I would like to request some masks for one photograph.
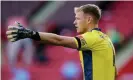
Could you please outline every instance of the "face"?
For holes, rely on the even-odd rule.
[[[77,31],[77,33],[82,34],[88,31],[88,25],[89,21],[87,16],[81,11],[77,11],[79,12],[75,12],[75,19],[74,23]]]

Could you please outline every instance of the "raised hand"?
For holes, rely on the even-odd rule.
[[[17,22],[15,22],[15,26],[8,26],[8,31],[6,32],[8,40],[12,42],[18,41],[18,40],[26,38],[32,38],[33,35],[37,33],[33,31],[25,28],[19,23]]]

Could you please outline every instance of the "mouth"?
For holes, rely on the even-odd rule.
[[[79,27],[75,26],[76,29]]]

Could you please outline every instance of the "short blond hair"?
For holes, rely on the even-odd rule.
[[[83,11],[85,14],[89,14],[93,16],[96,23],[100,20],[101,16],[101,10],[97,5],[93,4],[85,4],[87,5],[83,5],[79,7],[75,7],[74,9],[75,13],[79,11]]]

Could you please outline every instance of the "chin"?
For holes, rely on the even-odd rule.
[[[79,31],[76,32],[79,34],[83,34],[83,32]]]

